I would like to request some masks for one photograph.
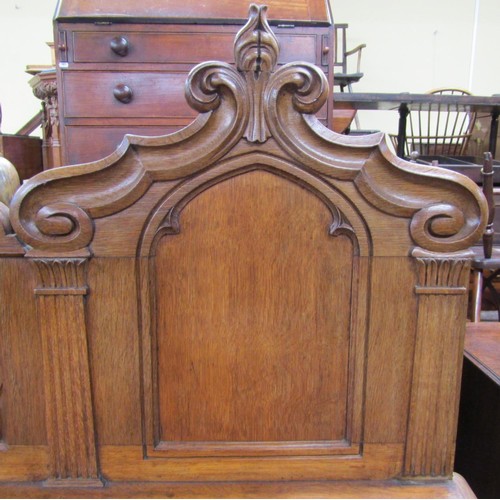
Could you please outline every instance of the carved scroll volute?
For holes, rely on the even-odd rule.
[[[259,6],[252,4],[249,10],[249,20],[236,36],[234,49],[237,68],[244,75],[247,86],[247,92],[250,102],[250,113],[248,125],[244,134],[245,138],[251,142],[263,142],[271,135],[267,126],[264,111],[264,102],[263,95],[271,74],[276,66],[279,54],[279,44],[266,19],[267,6]]]

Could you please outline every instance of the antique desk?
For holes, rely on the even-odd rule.
[[[184,101],[184,82],[190,69],[196,64],[206,60],[218,60],[234,63],[232,40],[245,21],[249,3],[242,0],[227,2],[215,0],[201,2],[144,0],[140,1],[102,1],[61,0],[54,22],[55,33],[62,162],[66,164],[98,160],[114,151],[126,132],[154,136],[172,132],[190,123],[196,114]],[[333,27],[328,0],[270,0],[268,4],[272,29],[282,44],[279,64],[300,60],[316,64],[324,71],[331,88],[333,83],[332,55]],[[331,126],[332,104],[330,96],[319,114],[326,126]]]

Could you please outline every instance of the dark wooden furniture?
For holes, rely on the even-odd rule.
[[[495,322],[469,323],[466,328],[464,365],[463,371],[456,454],[456,468],[468,481],[478,498],[500,498],[500,330],[500,323]]]
[[[407,116],[411,109],[432,110],[437,111],[443,106],[456,106],[457,110],[488,114],[491,118],[490,124],[489,149],[495,159],[498,130],[498,120],[500,112],[500,96],[472,96],[394,93],[334,93],[334,102],[348,104],[357,110],[395,110],[399,111],[398,136],[397,142],[398,144],[397,155],[403,158],[405,154],[404,147],[407,131]]]
[[[486,229],[483,235],[483,244],[481,250],[472,262],[472,270],[473,282],[471,310],[472,312],[472,320],[476,322],[480,321],[483,295],[483,290],[488,290],[490,300],[494,305],[498,312],[498,319],[500,322],[500,297],[494,285],[494,282],[500,274],[500,257],[497,253],[493,256],[493,249],[495,230],[494,226],[495,212],[495,203],[493,190],[494,174],[492,157],[491,153],[485,153],[485,158],[482,170],[482,186],[488,205],[488,219]]]
[[[476,118],[476,112],[469,109],[460,109],[454,104],[441,104],[437,110],[429,109],[424,102],[421,107],[413,105],[407,117],[407,127],[404,148],[399,147],[398,136],[391,134],[394,145],[397,150],[404,149],[404,154],[408,159],[412,153],[428,156],[462,156],[467,154],[468,145],[472,135]],[[432,95],[471,96],[470,92],[460,89],[437,89],[428,93]]]
[[[32,137],[28,135],[22,130],[16,134],[4,134],[1,132],[2,112],[0,105],[0,156],[5,158],[16,166],[19,176],[22,180],[26,179],[42,171],[43,169],[41,150],[41,140],[37,137]],[[28,133],[30,132],[31,122],[39,123],[40,119],[38,114],[32,121],[23,127],[28,129]]]
[[[304,62],[278,67],[279,45],[264,19],[265,9],[252,6],[248,23],[235,40],[236,67],[223,62],[205,62],[191,72],[186,85],[187,102],[200,114],[189,127],[164,137],[128,136],[115,153],[96,162],[45,171],[21,186],[9,207],[13,230],[0,233],[0,292],[3,449],[0,462],[0,496],[202,496],[217,497],[288,496],[471,497],[472,491],[452,472],[470,260],[469,248],[484,231],[487,205],[476,184],[460,175],[404,162],[389,152],[383,134],[361,137],[341,136],[324,127],[315,115],[327,100],[329,85],[324,70]]]
[[[55,68],[40,71],[35,73],[29,82],[36,97],[42,101],[42,119],[41,123],[42,131],[42,148],[43,168],[46,169],[58,167],[63,165],[61,156],[60,124],[58,91]]]
[[[115,150],[125,134],[160,135],[178,130],[192,121],[196,114],[185,102],[183,97],[185,80],[190,69],[204,60],[219,60],[234,64],[232,40],[247,18],[248,2],[243,0],[224,2],[213,0],[197,3],[175,0],[164,2],[154,0],[109,2],[72,0],[62,0],[56,13],[54,26],[56,44],[57,78],[59,90],[61,149],[63,164],[77,163],[100,159]],[[283,48],[280,54],[280,64],[301,60],[319,65],[328,77],[329,85],[333,85],[332,49],[333,27],[328,1],[324,0],[268,1],[270,23]],[[323,122],[330,127],[332,118],[331,96],[318,113]]]
[[[15,165],[22,180],[28,179],[43,170],[42,151],[42,142],[40,138],[25,135],[11,134],[0,134],[0,155],[6,158]]]

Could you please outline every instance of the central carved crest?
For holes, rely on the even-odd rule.
[[[237,68],[244,76],[246,81],[250,103],[250,113],[249,122],[244,137],[253,142],[264,142],[270,135],[264,116],[264,109],[263,92],[269,80],[270,73],[274,71],[279,55],[279,46],[278,41],[268,25],[266,16],[267,6],[259,6],[252,4],[249,10],[249,19],[247,23],[236,35],[234,51]]]
[[[223,73],[225,77],[230,76],[234,83],[243,87],[242,91],[246,98],[245,114],[246,126],[243,136],[250,142],[265,142],[272,134],[267,123],[265,110],[273,96],[283,85],[289,84],[298,88],[294,104],[297,110],[304,113],[316,113],[324,104],[328,95],[328,83],[324,74],[314,66],[307,63],[293,63],[284,65],[275,71],[279,55],[279,44],[267,21],[267,6],[251,4],[249,10],[249,20],[236,36],[234,50],[237,72],[232,66],[222,63],[210,63],[199,65],[190,73],[186,86],[186,96],[191,106],[198,111],[203,112],[213,109],[218,106],[216,96],[208,101],[199,95],[199,89],[212,93],[224,80],[219,78]]]

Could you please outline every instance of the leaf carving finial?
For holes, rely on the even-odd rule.
[[[273,71],[277,63],[279,52],[279,44],[267,21],[267,6],[261,5],[251,4],[249,8],[249,18],[246,24],[236,35],[234,48],[236,65],[238,70],[244,72],[249,71],[254,73],[257,79],[261,72],[269,72]]]
[[[267,6],[251,4],[249,10],[249,20],[236,36],[234,49],[237,68],[244,76],[247,83],[248,94],[250,101],[250,113],[249,120],[244,137],[251,142],[265,142],[270,135],[266,122],[264,114],[263,91],[268,82],[270,73],[275,69],[279,54],[279,44],[267,21]]]

